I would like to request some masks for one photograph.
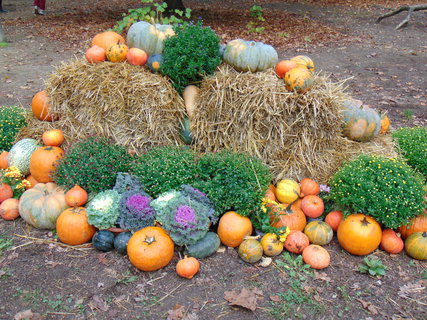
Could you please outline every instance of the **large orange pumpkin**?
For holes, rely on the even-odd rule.
[[[0,186],[0,203],[2,203],[4,201],[13,197],[13,192],[12,188],[8,184],[2,183]]]
[[[398,228],[398,231],[401,235],[403,239],[405,239],[411,235],[412,233],[419,232],[427,232],[427,214],[425,214],[416,217],[412,219],[408,225],[402,226]]]
[[[119,34],[115,32],[111,31],[108,31],[97,34],[92,40],[91,46],[92,44],[92,46],[96,45],[106,50],[113,44],[117,44],[118,42],[123,44],[125,43],[125,39]]]
[[[47,146],[55,146],[59,147],[64,141],[65,139],[63,134],[61,130],[59,129],[50,129],[52,130],[48,130],[43,133],[42,138],[43,143]]]
[[[220,239],[223,244],[229,247],[238,247],[243,241],[245,237],[251,235],[253,230],[251,220],[247,217],[242,216],[237,213],[233,211],[228,211],[220,218],[217,232]]]
[[[5,151],[3,151],[0,155],[0,169],[7,169],[9,165],[8,162],[8,158],[9,152]]]
[[[73,245],[78,245],[83,244],[89,242],[92,238],[96,231],[96,228],[89,224],[87,218],[86,209],[83,207],[76,207],[74,208],[69,208],[62,212],[59,216],[56,222],[56,230],[60,241],[66,244]]]
[[[137,48],[131,48],[127,51],[126,58],[126,59],[130,64],[138,66],[142,66],[146,64],[148,57],[148,56],[144,50]]]
[[[88,62],[93,63],[97,63],[102,62],[106,60],[106,50],[103,48],[97,45],[94,45],[87,50],[85,56]]]
[[[337,237],[340,244],[345,250],[354,255],[367,255],[377,249],[380,244],[382,236],[382,231],[380,226],[377,221],[370,217],[360,213],[356,213],[349,216],[341,222],[338,228]]]
[[[32,111],[35,117],[40,120],[43,121],[52,121],[57,119],[56,115],[51,114],[51,107],[50,107],[46,91],[44,90],[39,92],[33,97],[31,105],[32,107]]]
[[[162,268],[169,264],[173,257],[174,253],[174,243],[168,234],[160,227],[146,227],[134,233],[129,240],[127,247],[127,251],[131,264],[137,268],[144,271],[154,271]]]
[[[75,186],[66,192],[65,197],[67,205],[71,207],[78,207],[82,206],[87,203],[88,199],[88,193],[82,188],[78,185],[75,185]]]
[[[19,208],[18,210],[19,205],[19,201],[18,199],[10,198],[11,199],[7,199],[0,204],[0,215],[3,219],[8,220],[13,220],[19,217]]]
[[[328,251],[322,247],[321,246],[312,244],[308,246],[303,250],[302,255],[303,261],[310,266],[315,269],[323,269],[329,266],[330,262],[330,255]]]
[[[61,148],[52,146],[44,146],[46,147],[41,147],[32,153],[30,160],[30,172],[33,177],[38,181],[44,183],[53,181],[51,176],[56,170],[56,165],[58,160],[64,156],[64,152]]]
[[[267,205],[270,209],[270,222],[273,227],[279,228],[283,227],[287,227],[291,230],[296,230],[303,231],[306,225],[306,217],[302,210],[295,204],[289,205],[285,204],[272,203]]]

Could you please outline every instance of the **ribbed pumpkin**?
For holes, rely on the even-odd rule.
[[[83,244],[89,242],[92,238],[96,231],[96,228],[89,224],[87,218],[86,209],[83,207],[76,207],[74,208],[69,208],[63,211],[59,216],[56,222],[56,231],[60,241],[66,244],[73,245],[78,245]]]
[[[0,204],[0,216],[5,220],[13,220],[19,217],[19,201],[18,199],[10,198],[11,199],[7,199]]]
[[[107,48],[106,53],[106,57],[108,61],[113,62],[122,62],[126,60],[126,56],[128,51],[128,47],[124,44],[120,43],[115,43],[117,44],[113,44]]]
[[[404,249],[404,243],[402,239],[396,233],[396,232],[391,229],[384,229],[382,233],[382,237],[380,245],[380,248],[391,254],[396,254],[400,252]]]
[[[106,50],[100,46],[94,45],[87,50],[85,56],[88,62],[93,63],[97,63],[102,62],[106,60]]]
[[[427,232],[416,232],[412,234],[405,240],[405,250],[407,254],[411,257],[415,259],[422,260],[427,260]]]
[[[129,240],[127,248],[128,257],[132,265],[141,270],[146,271],[154,271],[162,268],[169,264],[173,257],[174,253],[174,243],[168,234],[160,227],[146,227],[134,233],[133,235]]]
[[[0,169],[7,169],[9,165],[8,162],[8,156],[9,152],[5,151],[3,151],[0,155]]]
[[[296,230],[303,231],[305,227],[307,222],[306,217],[300,208],[295,204],[290,205],[273,203],[266,206],[270,208],[270,222],[272,226],[278,228],[285,227],[289,227],[290,230]]]
[[[229,247],[236,247],[240,245],[243,241],[245,237],[251,235],[253,230],[251,220],[247,217],[242,216],[237,213],[233,211],[229,211],[222,216],[219,221],[217,232],[220,239],[223,244]]]
[[[184,257],[186,258],[179,260],[176,266],[176,271],[179,276],[188,279],[192,279],[197,272],[199,271],[200,267],[200,263],[196,258],[192,257]]]
[[[129,29],[127,35],[127,43],[129,47],[133,47],[138,48],[144,50],[149,57],[155,54],[160,54],[163,52],[165,39],[169,37],[176,35],[171,25],[152,24],[145,21],[140,21],[133,24]]]
[[[26,222],[39,229],[51,229],[55,228],[58,216],[68,207],[65,200],[65,194],[62,188],[53,183],[38,183],[37,185],[23,193],[20,199],[19,206],[19,211],[21,216]]]
[[[45,146],[55,146],[59,147],[64,141],[65,139],[63,134],[61,130],[59,129],[52,129],[44,132],[42,136],[42,140]]]
[[[126,59],[130,64],[138,66],[142,66],[146,64],[148,57],[148,56],[144,50],[137,48],[130,48],[127,53],[126,55]]]
[[[295,181],[290,179],[284,179],[280,181],[279,182],[276,187],[275,193],[277,200],[281,202],[282,203],[286,203],[288,204],[293,202],[299,198],[300,194],[300,188],[299,184]]]
[[[327,214],[325,218],[325,222],[332,228],[332,230],[336,232],[338,229],[339,225],[342,221],[343,219],[343,215],[341,211],[331,211],[331,212]]]
[[[273,233],[266,233],[261,239],[260,243],[266,256],[274,256],[278,255],[282,252],[284,247],[282,242],[279,240],[277,235]]]
[[[294,230],[290,232],[290,233],[287,237],[284,243],[284,247],[290,252],[292,252],[297,254],[301,254],[306,247],[310,244],[308,238],[303,232]]]
[[[33,177],[38,181],[44,183],[53,181],[52,176],[56,170],[57,161],[63,157],[64,151],[60,147],[48,146],[44,146],[46,147],[41,147],[34,151],[30,159],[30,172]]]
[[[268,69],[274,67],[278,60],[278,56],[276,50],[271,46],[261,42],[247,41],[239,39],[235,39],[227,43],[224,54],[224,61],[239,71],[249,71],[254,72],[267,70]]]
[[[240,258],[244,261],[250,263],[254,263],[258,261],[262,258],[263,252],[263,248],[259,241],[255,239],[245,239],[239,246],[238,251]]]
[[[314,70],[314,64],[312,60],[312,59],[307,56],[301,55],[297,56],[296,56],[290,59],[290,61],[294,62],[299,66],[307,68],[309,71],[313,72]]]
[[[21,174],[25,175],[29,174],[30,161],[32,153],[40,147],[35,139],[27,138],[19,141],[13,146],[9,152],[8,159],[9,166],[16,166],[20,170]]]
[[[329,266],[330,262],[330,255],[328,251],[324,248],[318,245],[313,244],[308,246],[303,250],[302,255],[303,261],[310,266],[315,269],[323,269]]]
[[[344,123],[343,132],[346,137],[350,139],[355,141],[364,142],[368,141],[372,139],[378,135],[381,127],[381,120],[379,115],[376,111],[372,109],[367,106],[363,106],[361,101],[353,99],[347,100],[343,103],[344,111]]]
[[[427,232],[427,214],[423,215],[421,215],[416,217],[412,219],[408,225],[402,226],[398,228],[398,231],[401,235],[403,239],[405,239],[411,235],[412,233],[419,232]]]
[[[97,45],[105,50],[107,50],[107,48],[113,44],[117,44],[118,42],[123,44],[125,43],[125,39],[119,34],[115,32],[111,31],[108,31],[97,34],[92,40],[91,46]]]
[[[307,224],[304,230],[304,232],[307,236],[309,239],[310,243],[320,245],[325,245],[329,243],[332,239],[333,235],[333,231],[332,229],[326,222],[322,221],[312,221]]]
[[[35,117],[40,120],[43,121],[52,121],[57,119],[57,116],[52,114],[51,110],[51,106],[49,104],[49,100],[47,96],[47,94],[45,90],[39,92],[33,97],[31,105],[32,107],[32,111]]]
[[[319,184],[315,181],[309,178],[305,178],[300,181],[300,197],[304,197],[308,195],[318,195],[320,192],[320,188]]]
[[[377,249],[381,241],[382,231],[380,226],[377,221],[370,217],[363,214],[357,213],[349,216],[341,222],[338,228],[337,237],[341,247],[350,253],[356,255],[367,255]]]
[[[285,88],[289,91],[295,91],[299,93],[303,93],[309,91],[313,87],[314,83],[314,77],[312,73],[307,68],[303,67],[299,67],[289,70],[284,77]]]

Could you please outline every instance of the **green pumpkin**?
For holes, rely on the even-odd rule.
[[[160,69],[163,62],[164,61],[163,56],[162,54],[155,54],[151,56],[150,56],[147,61],[147,65],[152,72],[155,73],[162,71]]]
[[[114,248],[114,240],[115,236],[113,232],[106,230],[98,230],[94,235],[92,239],[92,243],[95,249],[105,252],[112,251]]]
[[[311,244],[322,245],[320,246],[325,245],[329,243],[332,239],[333,235],[333,231],[332,229],[326,222],[322,221],[312,221],[307,224],[304,230],[304,232],[307,236],[308,237]]]
[[[164,46],[164,40],[167,38],[175,35],[171,25],[152,24],[145,21],[140,21],[133,24],[129,29],[127,35],[127,40],[126,42],[129,48],[138,48],[143,50],[150,56],[154,54],[159,54],[163,52]]]
[[[240,258],[244,261],[250,263],[254,263],[258,261],[262,258],[263,252],[263,248],[259,241],[255,239],[245,239],[239,246],[238,251]]]
[[[123,255],[126,255],[127,253],[127,246],[128,242],[132,235],[132,233],[130,232],[120,232],[114,239],[114,247],[116,250],[118,252]]]
[[[226,46],[223,57],[224,61],[239,71],[249,71],[253,72],[262,71],[274,67],[278,61],[278,56],[276,51],[272,46],[259,42],[237,39],[229,42]]]
[[[213,232],[208,232],[203,238],[199,240],[194,244],[187,246],[187,253],[188,255],[199,259],[208,257],[217,251],[220,245],[220,240],[217,234]]]
[[[422,260],[427,260],[427,232],[415,232],[410,235],[405,241],[405,250],[407,254],[411,257],[415,259]]]
[[[41,146],[37,144],[37,140],[28,138],[27,139],[23,139],[17,142],[10,150],[8,156],[8,160],[9,166],[16,166],[20,171],[24,175],[28,175],[29,171],[30,159],[33,152]]]
[[[192,133],[190,129],[190,121],[188,117],[186,116],[185,116],[181,124],[180,137],[183,142],[187,145],[191,145],[193,142],[193,137]]]
[[[344,111],[344,125],[343,132],[346,137],[352,140],[361,142],[365,142],[369,141],[378,135],[381,128],[381,119],[378,113],[374,110],[366,106],[363,106],[361,101],[353,99],[349,99],[343,103]]]

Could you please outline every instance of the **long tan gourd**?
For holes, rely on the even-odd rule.
[[[190,119],[193,118],[195,110],[196,100],[198,98],[199,94],[199,89],[197,86],[193,85],[189,85],[184,89],[183,94],[184,103],[187,111],[187,113]]]

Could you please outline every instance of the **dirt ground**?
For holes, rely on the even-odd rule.
[[[403,253],[391,255],[377,249],[372,255],[381,259],[386,268],[386,275],[380,278],[361,273],[357,270],[364,258],[351,255],[342,250],[335,239],[325,247],[331,252],[331,266],[320,272],[307,272],[293,255],[289,261],[285,255],[274,259],[274,264],[265,269],[257,265],[249,265],[239,259],[236,250],[227,249],[201,261],[201,271],[191,280],[183,280],[177,276],[174,269],[179,256],[178,251],[169,266],[157,272],[145,273],[133,268],[127,258],[115,252],[100,253],[88,245],[72,248],[59,245],[53,232],[36,230],[19,220],[13,222],[0,221],[0,319],[231,319],[427,319],[427,263],[411,259]],[[407,28],[399,31],[393,29],[404,18],[405,12],[375,25],[375,19],[386,12],[393,1],[257,1],[264,9],[265,19],[285,36],[269,31],[264,34],[253,34],[254,38],[266,38],[276,44],[281,59],[307,53],[314,61],[317,70],[331,75],[334,80],[347,79],[348,91],[355,97],[389,114],[394,128],[427,124],[427,12],[415,12]],[[34,16],[30,1],[5,1],[2,6],[10,12],[0,15],[10,46],[0,48],[0,105],[18,105],[29,106],[33,95],[44,88],[44,81],[60,62],[83,54],[88,40],[96,33],[111,27],[125,9],[138,5],[139,1],[81,1],[77,4],[61,0],[48,1],[47,16]],[[229,27],[217,16],[243,8],[246,13],[255,1],[197,1],[184,1],[225,39],[251,36],[244,27],[234,24],[246,17],[235,16]],[[251,295],[242,298],[257,305],[255,311],[229,304],[225,297],[227,291],[249,289]],[[406,1],[406,3],[419,3],[423,1]],[[217,8],[227,5],[226,11]],[[302,24],[294,28],[296,21]]]

